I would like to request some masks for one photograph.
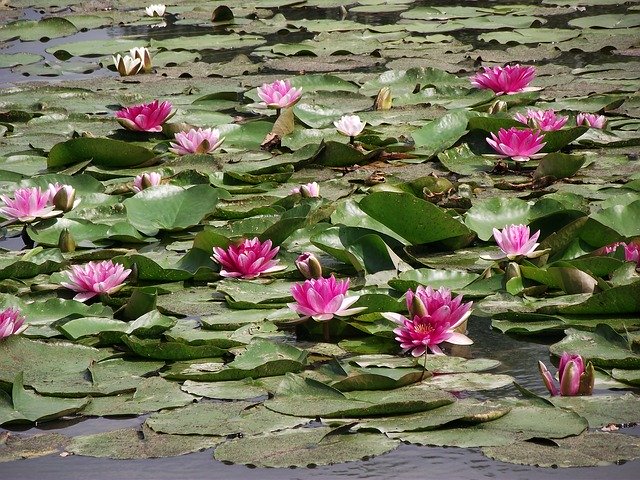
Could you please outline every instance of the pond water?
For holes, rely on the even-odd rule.
[[[212,449],[185,455],[159,459],[122,461],[79,456],[51,456],[3,463],[0,477],[13,479],[54,478],[103,480],[131,477],[137,480],[200,479],[249,479],[274,480],[355,478],[364,479],[469,479],[486,478],[509,479],[637,479],[640,461],[596,468],[546,469],[510,464],[489,459],[477,449],[425,447],[402,443],[396,450],[371,459],[314,468],[267,469],[225,464],[212,459]],[[26,42],[15,39],[4,42],[0,54],[33,53],[43,58],[32,64],[0,68],[0,87],[31,88],[27,82],[83,87],[83,81],[121,80],[116,72],[107,68],[111,63],[110,57],[89,54],[75,56],[46,49],[75,42],[108,41],[125,37],[145,43],[210,34],[232,34],[229,25],[212,26],[203,21],[185,25],[179,14],[168,17],[165,25],[155,28],[134,21],[132,25],[113,24],[57,38]],[[489,358],[502,362],[492,373],[510,375],[520,385],[539,395],[547,395],[536,366],[539,359],[549,364],[549,346],[563,338],[560,332],[534,337],[511,337],[492,329],[490,318],[470,317],[468,334],[475,344],[455,352],[465,358]],[[303,28],[280,28],[263,34],[264,47],[241,46],[220,50],[204,47],[199,50],[200,61],[209,64],[224,64],[245,55],[260,68],[252,72],[257,77],[296,74],[296,58],[303,66],[299,70],[336,73],[308,56],[291,56],[288,63],[266,51],[266,47],[297,44],[314,38],[317,32]],[[372,26],[389,27],[403,20],[402,12],[419,7],[451,7],[451,1],[383,2],[378,11],[341,11],[338,2],[311,2],[311,6],[295,5],[300,2],[261,2],[270,13],[261,12],[256,18],[280,13],[290,22],[309,20],[353,21]],[[623,64],[634,60],[638,53],[637,44],[627,50],[621,44],[614,55],[612,48],[551,50],[555,43],[542,40],[540,48],[551,55],[514,49],[543,70],[544,85],[554,85],[575,74],[570,69],[618,62],[615,75],[608,79],[614,91],[617,77],[625,79]],[[437,47],[443,56],[429,57],[424,66],[436,66],[442,60],[444,70],[464,76],[479,64],[518,62],[520,58],[507,58],[515,44],[481,41],[478,37],[494,30],[471,25],[464,28],[441,31],[455,47],[453,52]],[[584,9],[575,7],[578,2],[544,2],[532,0],[522,2],[522,16],[528,12],[545,19],[544,28],[569,29],[569,22],[587,15],[632,14],[629,5],[601,1]],[[112,418],[73,418],[42,423],[36,427],[11,427],[0,431],[24,434],[57,432],[71,437],[141,426],[147,416]],[[361,56],[368,61],[359,65],[348,51],[345,60],[354,63],[343,74],[362,83],[389,69],[409,68],[413,66],[404,54],[374,50]],[[73,13],[73,8],[50,8],[27,7],[6,15],[8,19],[40,20],[54,13]],[[514,386],[456,394],[459,398],[496,399],[521,395]],[[159,74],[171,81],[192,78],[187,64],[174,65],[170,62],[159,67]],[[192,242],[192,236],[167,235],[139,252],[153,252],[157,246]],[[513,1],[460,2],[460,6],[479,9],[515,5]],[[14,227],[12,237],[4,240],[0,246],[6,250],[21,250],[24,246]],[[212,73],[189,87],[207,92],[207,83],[233,75]],[[425,40],[425,51],[432,46],[428,37],[440,33],[412,31],[410,43]],[[257,82],[249,75],[234,73],[233,80],[224,84],[248,85]],[[9,153],[23,154],[30,148],[41,153],[48,148],[20,143]],[[95,175],[111,188],[112,173],[102,170]],[[634,389],[608,390],[601,388],[595,394],[623,394]],[[620,430],[626,434],[640,437],[640,427],[631,426]],[[131,78],[120,84],[125,91],[129,80],[137,96],[143,91]],[[548,15],[528,9],[561,8],[563,13],[547,11]],[[102,2],[121,10],[124,2]],[[503,60],[482,63],[481,55]],[[129,9],[132,15],[140,15],[137,3]],[[555,231],[555,227],[547,225],[544,237]],[[257,116],[256,112],[243,110],[248,118]],[[622,149],[619,156],[632,155],[629,150]],[[119,90],[110,100],[126,94]],[[598,82],[591,77],[588,89]],[[223,300],[223,293],[217,293],[216,301]],[[184,251],[184,245],[178,245],[174,251]],[[494,29],[509,33],[508,27]],[[398,8],[384,11],[389,4]],[[539,28],[539,19],[530,26]],[[344,71],[335,64],[335,72]],[[224,114],[233,109],[221,109]]]

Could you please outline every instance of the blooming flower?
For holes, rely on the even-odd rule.
[[[210,153],[220,146],[224,139],[220,137],[220,133],[218,129],[213,129],[209,128],[205,129],[198,128],[198,129],[191,129],[187,132],[179,132],[175,134],[175,138],[176,142],[170,142],[171,147],[170,151],[179,155],[184,155],[192,153],[203,154]]]
[[[262,86],[257,88],[257,93],[260,98],[267,107],[275,109],[280,109],[292,106],[299,101],[302,94],[302,88],[293,88],[288,80],[278,80],[270,84],[265,83]]]
[[[568,116],[558,116],[553,109],[545,110],[544,111],[540,110],[527,109],[526,116],[518,112],[514,117],[516,120],[533,128],[544,131],[551,131],[560,130],[565,125],[568,120]]]
[[[289,303],[287,306],[302,316],[301,320],[311,317],[317,321],[329,321],[335,316],[346,316],[361,312],[367,307],[348,308],[358,300],[359,296],[355,296],[345,297],[350,282],[348,278],[343,280],[336,280],[333,274],[328,278],[318,278],[306,280],[303,284],[294,284],[291,288],[291,292],[296,303]]]
[[[18,334],[25,330],[27,327],[24,323],[24,317],[20,316],[20,310],[9,307],[0,313],[0,339],[5,338],[13,334]]]
[[[313,253],[308,252],[304,252],[296,258],[295,264],[299,272],[307,279],[318,278],[322,278],[322,268],[321,264],[317,258]]]
[[[147,15],[152,17],[156,16],[161,17],[165,14],[166,6],[163,4],[152,4],[144,8]]]
[[[273,259],[279,251],[279,247],[272,248],[272,243],[270,239],[263,243],[256,237],[250,240],[246,239],[236,245],[230,245],[226,250],[220,247],[213,247],[214,254],[211,258],[223,267],[220,272],[220,276],[248,279],[256,278],[262,274],[275,272],[286,268],[287,267],[277,265],[278,261]]]
[[[438,355],[444,354],[439,346],[443,342],[461,345],[468,345],[474,343],[465,335],[455,331],[470,315],[472,302],[462,303],[462,295],[452,299],[450,290],[443,287],[437,290],[427,287],[418,286],[415,293],[409,289],[406,295],[407,306],[409,311],[408,317],[392,312],[383,313],[384,317],[397,323],[401,326],[393,330],[404,352],[411,351],[412,355],[416,357],[423,355],[429,350]]]
[[[130,54],[133,59],[139,59],[142,65],[142,70],[147,72],[151,71],[152,67],[151,57],[149,50],[145,47],[135,47],[130,49]]]
[[[75,198],[76,192],[75,188],[69,185],[61,185],[57,182],[54,184],[49,184],[48,189],[51,200],[51,202],[58,211],[67,212],[78,206],[80,200]]]
[[[637,266],[640,267],[640,243],[629,243],[624,246],[625,261],[632,262],[636,262]]]
[[[363,130],[367,122],[362,122],[358,115],[344,115],[337,121],[333,122],[338,132],[344,135],[348,136],[352,138],[360,134]]]
[[[135,131],[158,132],[162,132],[162,124],[171,117],[171,112],[172,106],[170,102],[164,101],[160,104],[158,100],[155,100],[148,104],[141,104],[124,108],[115,113],[116,119],[124,128]]]
[[[134,178],[133,185],[133,191],[137,193],[149,187],[154,186],[160,185],[162,178],[162,174],[155,172],[144,173],[139,175]]]
[[[583,125],[593,128],[603,129],[607,123],[607,119],[604,115],[600,115],[587,113],[579,113],[576,118],[576,122],[578,126]]]
[[[114,263],[110,260],[106,260],[101,262],[91,261],[84,265],[74,265],[66,272],[68,281],[61,282],[61,285],[78,293],[73,299],[82,302],[88,300],[102,293],[111,294],[116,292],[124,286],[124,281],[131,274],[131,269],[125,269],[123,265]]]
[[[51,203],[51,195],[49,190],[42,191],[40,187],[26,187],[15,190],[12,198],[6,195],[0,195],[0,199],[4,202],[5,206],[0,208],[0,214],[6,218],[28,223],[38,218],[47,218],[61,214],[62,212],[56,209]]]
[[[508,65],[504,67],[497,66],[492,68],[487,67],[483,67],[483,72],[478,73],[471,78],[471,84],[477,88],[493,90],[497,95],[518,93],[524,90],[535,77],[535,68],[532,66]]]
[[[525,256],[528,258],[535,258],[544,254],[547,250],[535,251],[540,244],[536,242],[540,234],[540,230],[531,235],[529,227],[524,224],[505,226],[504,230],[493,229],[493,235],[496,242],[502,251],[496,255],[481,255],[482,258],[494,260],[500,260],[506,258],[513,260],[520,256]]]
[[[127,55],[122,56],[118,54],[112,57],[117,70],[121,76],[127,76],[134,75],[140,72],[143,68],[143,64],[142,59]]]
[[[502,157],[510,158],[514,161],[519,162],[525,162],[539,155],[535,155],[547,144],[543,140],[545,136],[535,131],[528,129],[520,129],[512,127],[508,130],[500,129],[497,136],[490,132],[491,138],[486,138],[487,143]]]
[[[312,183],[305,184],[298,187],[293,188],[290,193],[293,194],[300,194],[302,197],[309,198],[319,197],[320,195],[319,186],[317,182],[310,182]]]
[[[542,361],[538,362],[539,369],[546,387],[552,396],[560,395],[564,396],[591,395],[594,387],[594,367],[590,361],[585,367],[583,358],[579,355],[575,355],[564,352],[561,357],[558,369],[559,385],[559,389],[555,380]]]

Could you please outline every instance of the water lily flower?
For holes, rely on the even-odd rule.
[[[636,262],[638,268],[640,265],[640,243],[634,243],[624,244],[624,251],[625,261],[630,262]]]
[[[160,185],[162,178],[162,174],[155,172],[145,172],[145,173],[138,175],[134,178],[132,190],[137,193],[147,188],[154,186]]]
[[[560,395],[565,396],[591,395],[594,387],[594,377],[595,373],[594,368],[591,362],[587,363],[586,368],[583,358],[579,355],[570,354],[565,351],[561,356],[558,369],[559,387],[551,374],[542,361],[538,362],[539,369],[546,387],[552,396]]]
[[[42,191],[40,187],[24,187],[14,191],[13,198],[6,195],[0,195],[0,198],[5,205],[0,208],[0,215],[8,219],[15,220],[26,223],[31,222],[37,219],[49,218],[61,214],[61,210],[56,210],[54,205],[51,204],[51,195],[49,190]]]
[[[76,199],[76,189],[67,184],[61,185],[57,182],[54,184],[49,184],[48,189],[52,203],[56,209],[66,213],[79,205],[81,199]]]
[[[309,252],[304,252],[295,260],[295,264],[299,272],[307,279],[318,278],[322,278],[322,267],[320,262],[314,254]]]
[[[320,193],[319,186],[317,182],[310,182],[312,183],[305,184],[298,187],[293,188],[290,193],[293,194],[299,194],[305,198],[312,198],[319,197]]]
[[[148,16],[155,17],[155,16],[160,17],[164,16],[166,8],[167,7],[163,4],[152,4],[146,7],[145,6],[145,11]]]
[[[291,86],[289,80],[278,80],[270,84],[265,83],[260,87],[257,88],[257,93],[260,98],[267,107],[278,110],[292,106],[300,100],[302,93],[302,88],[296,88]]]
[[[544,131],[553,131],[560,130],[565,125],[568,120],[568,116],[558,116],[553,109],[541,110],[527,109],[526,115],[519,113],[515,114],[514,118],[521,123],[531,126],[533,128]]]
[[[439,345],[444,342],[460,345],[469,345],[474,342],[463,334],[455,330],[471,315],[472,302],[462,303],[462,295],[452,299],[450,290],[443,287],[437,290],[431,288],[419,286],[414,293],[410,288],[407,292],[406,299],[409,312],[408,318],[398,313],[389,312],[381,314],[386,318],[400,325],[400,327],[395,329],[396,338],[404,352],[410,351],[415,358],[425,354],[428,350],[438,355],[444,354]]]
[[[24,324],[25,318],[20,315],[20,310],[11,307],[0,312],[0,340],[14,334],[19,334],[28,327]]]
[[[74,265],[66,272],[68,281],[61,282],[61,285],[74,291],[79,293],[73,299],[80,302],[84,302],[102,293],[111,294],[116,292],[123,288],[125,280],[131,273],[132,269],[125,269],[123,265],[114,263],[110,260],[100,261],[91,261],[84,265]]]
[[[587,126],[592,128],[603,129],[607,123],[607,119],[604,115],[600,115],[588,113],[579,113],[576,118],[576,122],[578,126],[582,125]]]
[[[490,134],[491,138],[486,138],[487,143],[503,158],[509,158],[516,162],[524,162],[542,155],[537,153],[547,144],[543,142],[544,136],[538,132],[528,129],[520,129],[512,127],[508,130],[500,129],[497,136],[492,132]]]
[[[350,282],[349,278],[342,280],[336,280],[333,274],[328,278],[316,278],[307,280],[302,284],[294,284],[291,288],[292,295],[296,303],[288,303],[289,308],[303,316],[301,320],[312,318],[317,321],[324,322],[331,320],[335,316],[349,316],[363,311],[367,307],[348,308],[358,300],[360,296],[346,296]]]
[[[521,256],[529,258],[535,258],[541,256],[549,250],[535,251],[540,244],[536,242],[540,234],[539,230],[532,235],[530,233],[530,228],[526,225],[521,224],[515,225],[513,224],[500,230],[493,228],[493,235],[496,242],[502,251],[497,254],[481,255],[481,258],[492,260],[499,260],[506,259],[513,260]]]
[[[533,66],[508,65],[504,67],[497,66],[492,68],[488,67],[483,67],[483,72],[478,73],[471,78],[471,84],[477,88],[493,90],[497,95],[506,94],[512,94],[524,91],[535,77],[536,72]]]
[[[363,130],[367,122],[362,122],[358,115],[344,115],[337,121],[333,122],[338,132],[344,135],[349,136],[352,143],[355,136],[359,135]]]
[[[152,63],[150,54],[149,50],[145,47],[135,47],[130,49],[130,54],[132,58],[141,60],[142,68],[145,72],[150,72],[152,68]]]
[[[220,130],[208,128],[206,129],[198,128],[197,130],[192,128],[187,132],[179,132],[175,134],[175,138],[176,142],[171,142],[169,150],[174,153],[179,155],[194,154],[207,154],[212,152],[220,146],[225,139],[220,137]]]
[[[172,116],[171,110],[173,105],[168,101],[159,102],[159,100],[155,100],[148,104],[141,104],[123,108],[115,113],[116,119],[124,128],[135,131],[158,132],[162,132],[162,124]]]
[[[117,70],[121,76],[127,76],[134,75],[142,71],[143,67],[143,63],[142,59],[127,55],[122,56],[118,54],[112,57],[112,58]]]
[[[284,270],[287,266],[278,266],[278,260],[273,260],[279,251],[279,247],[272,248],[272,243],[270,239],[262,242],[256,237],[250,240],[246,239],[236,245],[230,245],[226,250],[220,247],[213,247],[214,254],[211,258],[223,267],[220,272],[220,276],[227,277],[249,279],[255,278],[263,274]]]

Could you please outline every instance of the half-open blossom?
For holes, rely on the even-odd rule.
[[[162,132],[162,124],[171,117],[172,104],[168,101],[159,102],[159,100],[155,100],[148,104],[141,104],[123,108],[115,113],[116,119],[124,128],[135,131],[158,132]]]
[[[113,61],[120,76],[127,76],[134,75],[142,71],[143,67],[142,59],[127,55],[122,56],[118,54],[112,57]]]
[[[49,184],[48,189],[52,203],[56,209],[66,213],[76,207],[80,203],[80,199],[76,199],[76,190],[72,186],[65,184],[61,185],[57,182],[54,184]]]
[[[43,190],[39,187],[25,187],[15,190],[12,198],[7,195],[0,195],[0,198],[4,204],[0,209],[0,216],[14,220],[27,223],[39,218],[49,218],[63,213],[51,204],[51,196],[49,190]]]
[[[526,225],[521,224],[517,225],[512,224],[500,230],[493,228],[493,237],[502,251],[496,254],[484,255],[480,256],[486,259],[499,260],[507,258],[513,260],[520,256],[524,256],[528,258],[535,258],[541,256],[549,250],[545,250],[535,251],[540,244],[536,242],[540,234],[540,230],[531,235],[530,228]]]
[[[257,94],[266,106],[270,108],[277,109],[287,108],[298,102],[302,94],[302,88],[296,88],[291,86],[289,80],[278,80],[270,84],[265,83],[260,87],[257,88]]]
[[[471,84],[477,88],[493,90],[497,95],[518,93],[526,89],[534,78],[536,72],[533,66],[508,65],[504,67],[497,66],[493,67],[483,67],[483,72],[479,72],[471,78]]]
[[[336,280],[332,274],[329,278],[318,278],[306,280],[303,284],[298,283],[291,286],[291,292],[296,303],[289,303],[287,306],[299,314],[303,315],[302,320],[310,317],[317,321],[321,322],[330,320],[335,316],[348,316],[361,312],[367,307],[348,308],[358,300],[359,296],[346,296],[350,281],[348,278],[343,280]]]
[[[150,187],[160,185],[162,178],[162,174],[155,172],[145,172],[145,173],[138,175],[134,178],[132,190],[136,193]]]
[[[304,252],[295,260],[295,264],[299,272],[307,279],[318,278],[322,278],[322,267],[320,262],[314,254],[309,252]]]
[[[211,258],[222,266],[220,273],[221,276],[226,277],[249,279],[255,278],[263,274],[284,270],[287,266],[278,266],[278,260],[273,260],[279,251],[279,247],[272,248],[272,243],[270,239],[262,242],[256,237],[252,239],[246,239],[238,244],[230,245],[226,250],[220,247],[213,247],[214,254]]]
[[[145,47],[135,47],[130,49],[130,54],[132,58],[140,60],[142,65],[142,69],[146,72],[150,72],[152,68],[152,63],[150,54],[149,50]]]
[[[153,16],[161,17],[165,14],[166,6],[163,4],[152,4],[146,7],[145,6],[145,11],[148,16],[155,17]]]
[[[587,126],[592,128],[603,129],[607,123],[607,119],[604,115],[600,115],[588,113],[579,113],[576,118],[576,122],[578,126],[582,125]]]
[[[625,261],[631,262],[635,262],[639,268],[640,266],[640,243],[636,243],[632,242],[625,245],[624,250]]]
[[[338,132],[344,135],[348,136],[352,138],[360,134],[364,129],[366,122],[362,122],[358,115],[344,115],[337,121],[333,122]]]
[[[123,287],[126,279],[131,273],[131,269],[125,269],[123,265],[114,263],[110,260],[103,261],[91,261],[84,265],[74,265],[66,272],[67,276],[67,281],[61,282],[61,285],[74,291],[79,293],[73,299],[78,301],[83,302],[103,293],[110,294],[117,292]]]
[[[19,310],[11,307],[0,312],[0,340],[14,334],[18,334],[25,330],[27,326],[24,323],[25,318],[21,316]]]
[[[397,313],[388,312],[381,314],[386,318],[400,325],[394,331],[396,338],[404,352],[410,351],[414,357],[422,356],[429,350],[435,354],[442,355],[442,349],[438,346],[444,342],[460,345],[469,345],[474,342],[465,335],[455,330],[470,316],[472,302],[462,303],[462,295],[452,299],[450,290],[443,287],[437,290],[431,288],[419,286],[415,293],[409,289],[406,294],[406,298],[409,315],[405,316]]]
[[[565,396],[591,395],[594,387],[594,378],[595,372],[591,361],[585,366],[583,358],[579,355],[570,354],[565,351],[561,356],[558,369],[559,387],[551,374],[542,361],[538,362],[539,369],[546,387],[552,396],[560,395]]]
[[[509,158],[514,161],[519,162],[524,162],[541,155],[536,155],[546,144],[543,140],[545,136],[538,132],[530,129],[519,129],[515,127],[511,127],[508,131],[501,127],[497,136],[492,132],[490,134],[491,138],[486,138],[487,143],[502,157]]]
[[[545,110],[541,110],[527,109],[526,115],[519,113],[515,114],[514,119],[535,129],[546,131],[553,131],[560,130],[565,125],[568,120],[568,116],[558,116],[553,109]]]
[[[191,129],[187,132],[179,132],[175,134],[175,142],[171,142],[170,151],[179,155],[194,154],[207,154],[212,152],[219,147],[225,138],[220,138],[220,130],[208,128],[206,129],[199,128],[197,129]]]
[[[312,183],[305,184],[298,187],[293,188],[290,193],[293,194],[299,194],[303,197],[308,198],[312,198],[319,197],[320,193],[319,186],[317,182],[310,182]]]

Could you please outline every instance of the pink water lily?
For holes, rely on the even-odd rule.
[[[296,303],[289,303],[287,306],[299,314],[303,315],[302,320],[310,317],[317,321],[322,322],[329,321],[335,316],[348,316],[361,312],[367,307],[348,308],[358,300],[359,296],[346,296],[350,281],[348,278],[343,280],[336,280],[332,274],[329,278],[318,278],[306,280],[303,284],[294,284],[291,288],[291,292]]]
[[[115,113],[116,119],[124,128],[135,131],[158,132],[162,132],[162,124],[172,116],[172,104],[167,101],[159,102],[159,100],[155,100],[148,104],[141,104],[123,108]]]
[[[568,120],[568,116],[558,116],[553,109],[545,110],[541,110],[527,109],[526,115],[518,112],[514,117],[516,120],[533,128],[544,131],[553,131],[560,130],[565,125]]]
[[[40,187],[24,187],[14,191],[13,198],[6,195],[0,195],[0,198],[4,204],[0,209],[0,215],[8,219],[15,220],[26,223],[39,219],[52,217],[63,213],[59,210],[56,210],[54,205],[51,202],[51,193],[48,189],[43,191]]]
[[[502,251],[496,254],[482,255],[480,256],[485,259],[499,260],[506,259],[513,260],[521,256],[529,258],[535,258],[541,256],[549,250],[545,250],[535,251],[540,244],[536,242],[540,234],[540,230],[531,235],[529,226],[522,224],[505,226],[501,231],[493,227],[493,237]]]
[[[521,92],[525,90],[534,78],[536,73],[533,66],[508,65],[504,67],[497,66],[493,67],[483,67],[483,72],[479,72],[471,78],[471,84],[476,87],[482,89],[489,89],[493,91],[498,95],[505,94],[511,94]]]
[[[314,198],[320,196],[320,191],[319,186],[317,182],[314,182],[306,184],[293,188],[290,193],[293,194],[299,194],[303,197],[308,198]]]
[[[19,334],[28,327],[24,324],[25,318],[20,315],[20,310],[11,307],[0,312],[0,340],[14,334]]]
[[[587,126],[592,128],[603,129],[606,125],[607,119],[604,115],[600,115],[588,113],[579,113],[576,118],[576,122],[578,126],[582,125]]]
[[[442,287],[437,290],[431,288],[419,286],[415,293],[409,289],[406,294],[406,298],[409,315],[405,316],[397,313],[389,312],[381,314],[386,318],[400,325],[400,327],[395,329],[396,338],[404,352],[410,351],[413,356],[418,357],[425,354],[428,350],[438,355],[444,354],[439,345],[444,342],[460,345],[469,345],[474,342],[463,334],[456,331],[471,314],[472,302],[462,303],[462,295],[452,299],[450,290]]]
[[[123,265],[115,263],[110,260],[100,261],[91,261],[83,265],[74,265],[70,267],[70,270],[66,271],[67,281],[61,282],[61,285],[78,293],[73,299],[82,302],[86,301],[102,293],[111,294],[116,292],[123,288],[125,280],[131,273],[131,269],[125,269]]]
[[[333,122],[338,132],[344,135],[348,136],[352,138],[359,135],[365,128],[366,122],[362,122],[358,115],[344,115],[337,121]]]
[[[256,89],[259,97],[267,107],[274,109],[279,109],[291,107],[300,100],[302,93],[302,88],[296,88],[291,86],[289,80],[278,80],[270,84],[266,83]]]
[[[490,138],[486,138],[487,143],[502,157],[510,159],[517,162],[524,162],[542,155],[537,153],[547,144],[543,141],[544,135],[530,129],[520,129],[512,127],[508,130],[500,129],[497,136],[492,132]]]
[[[171,141],[169,150],[174,153],[179,155],[194,154],[207,154],[212,152],[220,146],[225,139],[220,137],[220,130],[208,128],[206,129],[199,128],[197,129],[191,129],[187,132],[179,132],[175,134],[175,143]]]
[[[235,278],[252,279],[264,274],[271,273],[285,269],[287,267],[278,265],[278,260],[273,260],[279,251],[279,247],[272,248],[272,244],[271,240],[261,241],[256,237],[252,239],[246,239],[238,244],[229,246],[226,250],[220,247],[213,247],[214,254],[211,258],[223,267],[220,272],[220,276]]]
[[[640,267],[640,243],[629,243],[624,246],[625,261],[632,262],[636,262],[637,266]]]
[[[552,396],[560,395],[565,396],[591,395],[594,387],[594,377],[595,373],[594,368],[591,362],[586,364],[581,356],[564,352],[561,357],[558,369],[559,388],[556,381],[542,361],[538,362],[539,369],[546,387]]]
[[[145,172],[145,173],[138,175],[134,178],[132,190],[136,193],[150,187],[160,185],[162,180],[162,174],[155,172]]]

